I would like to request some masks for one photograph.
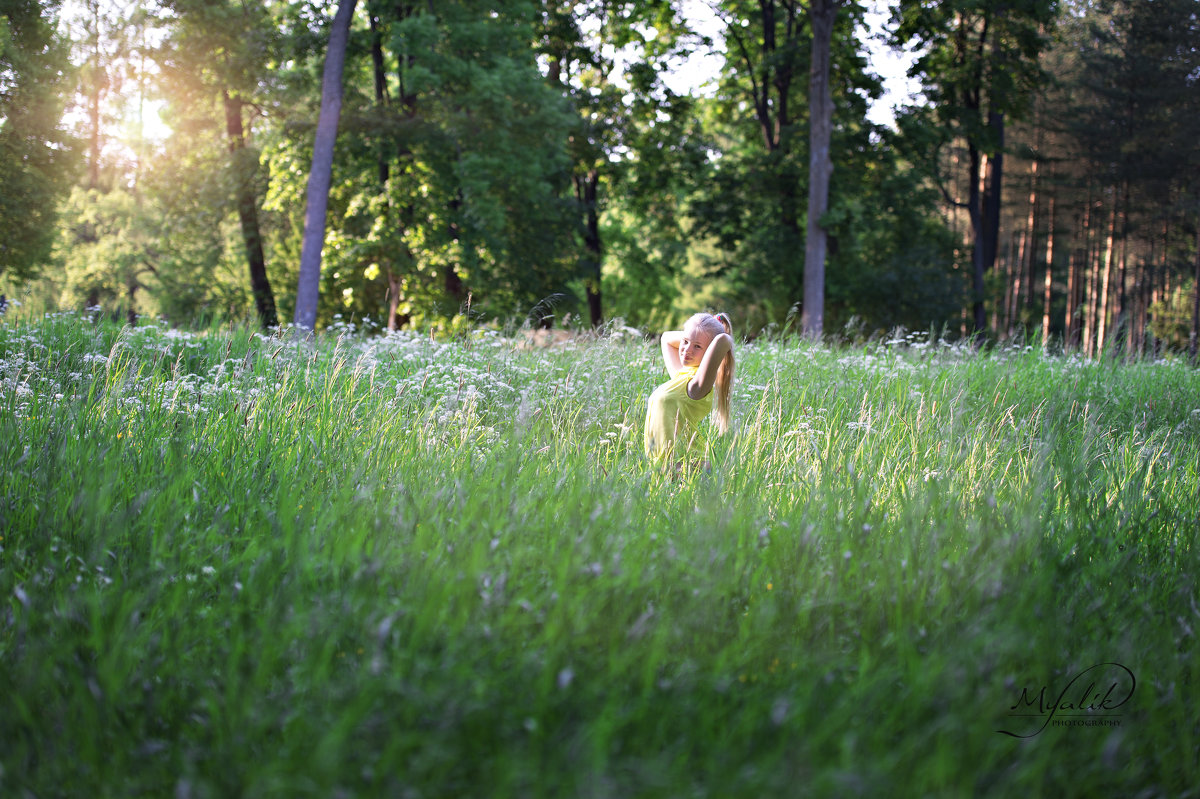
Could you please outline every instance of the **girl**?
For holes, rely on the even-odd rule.
[[[681,331],[665,331],[661,337],[662,354],[670,379],[656,388],[649,397],[644,435],[644,447],[647,457],[665,462],[694,448],[700,449],[699,424],[713,408],[713,388],[716,395],[716,424],[720,433],[726,433],[730,425],[730,397],[734,372],[733,342],[731,322],[726,314],[699,313],[689,318]]]

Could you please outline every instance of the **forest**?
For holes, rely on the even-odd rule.
[[[0,0],[0,284],[7,313],[84,309],[135,324],[144,316],[184,327],[244,318],[268,328],[352,323],[366,330],[456,330],[467,326],[662,327],[699,308],[728,310],[744,336],[772,330],[854,339],[902,329],[1015,341],[1097,356],[1196,355],[1200,294],[1200,0],[895,0],[872,6],[840,0],[563,0],[296,2],[205,0]],[[891,49],[907,54],[915,93],[881,124],[868,111],[887,98],[871,54]],[[882,15],[883,33],[867,32],[871,13]]]

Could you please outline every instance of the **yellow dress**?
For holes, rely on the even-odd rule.
[[[653,459],[668,458],[673,451],[680,454],[704,448],[699,426],[712,409],[712,392],[697,401],[687,396],[687,385],[697,373],[697,366],[682,367],[671,379],[657,387],[649,397],[644,430],[644,447],[647,457]]]

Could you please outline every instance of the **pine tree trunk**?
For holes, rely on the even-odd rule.
[[[1079,248],[1075,247],[1070,253],[1070,257],[1067,261],[1067,306],[1063,314],[1064,340],[1068,349],[1073,350],[1080,348],[1079,321]]]
[[[1095,309],[1098,279],[1098,262],[1096,255],[1094,228],[1092,221],[1092,206],[1091,193],[1089,190],[1089,201],[1084,224],[1084,257],[1083,261],[1085,272],[1084,307],[1083,329],[1082,331],[1084,356],[1090,358],[1094,353],[1095,331]]]
[[[1158,255],[1155,241],[1151,240],[1151,253],[1143,268],[1138,270],[1135,284],[1136,312],[1134,323],[1134,334],[1136,338],[1136,353],[1139,358],[1144,357],[1146,353],[1147,335],[1147,325],[1149,313],[1149,305],[1157,264]]]
[[[1026,231],[1022,231],[1018,234],[1019,238],[1014,258],[1013,246],[1010,239],[1009,257],[1011,262],[1012,279],[1011,294],[1008,310],[1009,317],[1007,323],[1008,337],[1011,338],[1020,322],[1020,299],[1024,282],[1024,266],[1028,245],[1028,237]]]
[[[304,227],[294,321],[295,326],[308,330],[315,328],[319,295],[320,273],[329,191],[332,178],[332,166],[343,92],[342,78],[348,34],[356,0],[339,0],[331,31],[324,67],[321,105],[315,137],[312,164],[308,181]]]
[[[1123,349],[1128,354],[1131,343],[1129,327],[1130,323],[1129,316],[1127,283],[1128,277],[1128,253],[1129,241],[1128,230],[1129,184],[1126,180],[1123,185],[1123,197],[1118,211],[1121,221],[1119,238],[1117,244],[1119,251],[1117,258],[1117,272],[1118,282],[1114,308],[1114,349]]]
[[[1098,301],[1097,326],[1097,357],[1102,357],[1105,345],[1108,328],[1108,321],[1110,298],[1110,288],[1112,272],[1116,217],[1117,213],[1115,198],[1110,214],[1108,230],[1105,243],[1100,293]]]
[[[229,151],[231,155],[231,174],[235,184],[234,190],[245,253],[247,258],[251,289],[260,323],[265,329],[279,325],[273,291],[268,278],[258,216],[254,181],[257,170],[257,154],[246,148],[242,118],[243,102],[225,90],[223,97]]]
[[[1009,246],[1008,257],[998,261],[994,269],[1002,270],[1003,278],[1000,289],[1001,294],[993,299],[990,327],[1000,339],[1006,339],[1007,337],[1013,278],[1012,265],[1012,239],[1010,235],[1008,242]]]
[[[1147,293],[1145,319],[1145,325],[1148,335],[1151,356],[1157,357],[1159,346],[1159,341],[1153,331],[1152,324],[1154,320],[1154,308],[1161,298],[1161,290],[1164,276],[1168,268],[1168,253],[1170,230],[1170,224],[1164,219],[1161,235],[1161,244],[1158,257],[1155,261],[1147,280]]]
[[[1194,267],[1193,298],[1193,308],[1189,340],[1189,356],[1193,365],[1200,365],[1198,358],[1200,354],[1200,224],[1197,224],[1196,247]]]
[[[1042,338],[1043,349],[1047,348],[1049,341],[1051,322],[1053,264],[1054,252],[1055,216],[1055,196],[1051,192],[1048,203],[1048,225],[1046,241],[1045,266],[1043,289]]]
[[[1040,199],[1038,189],[1038,162],[1034,160],[1031,167],[1031,183],[1028,214],[1026,222],[1026,251],[1021,263],[1022,273],[1022,290],[1018,306],[1018,319],[1023,322],[1028,321],[1026,314],[1032,307],[1033,276],[1034,272],[1033,267],[1035,257],[1037,237],[1036,239],[1037,226],[1040,220]]]

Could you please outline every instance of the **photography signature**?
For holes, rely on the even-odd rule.
[[[1050,686],[1044,685],[1035,694],[1028,688],[1022,688],[1020,696],[1010,709],[1009,718],[1024,720],[1013,723],[1018,727],[1040,723],[1034,731],[1023,734],[1003,729],[996,732],[1016,738],[1030,738],[1037,735],[1053,722],[1058,726],[1119,726],[1121,714],[1113,712],[1127,703],[1132,696],[1136,685],[1134,674],[1127,666],[1113,662],[1104,662],[1084,669],[1071,678],[1057,695],[1052,694]]]

